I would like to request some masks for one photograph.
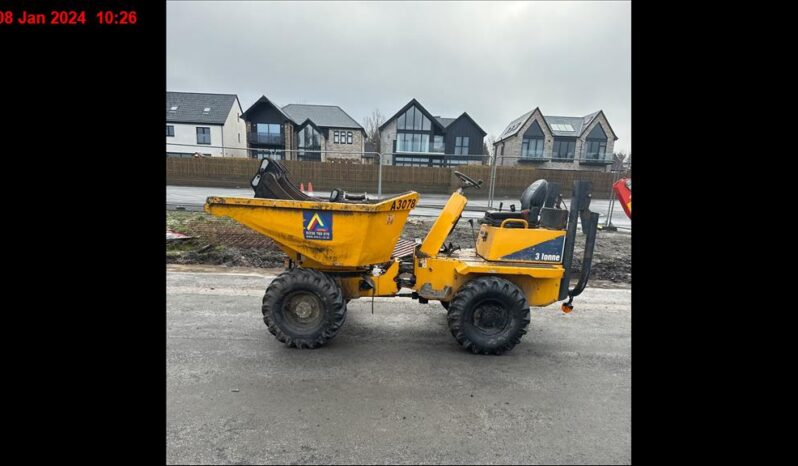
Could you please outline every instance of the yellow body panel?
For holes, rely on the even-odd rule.
[[[423,256],[432,257],[436,256],[443,245],[451,230],[454,225],[460,217],[467,203],[467,198],[458,192],[454,192],[449,199],[423,241],[419,250]]]
[[[459,251],[450,257],[424,258],[417,258],[415,265],[416,284],[415,288],[421,297],[449,302],[459,289],[468,281],[476,277],[488,275],[500,276],[518,285],[524,292],[530,305],[544,306],[557,301],[560,284],[564,269],[559,264],[540,264],[501,262],[489,262],[475,255],[473,249]]]
[[[205,211],[214,215],[230,217],[252,229],[271,238],[288,254],[289,258],[309,267],[330,270],[365,268],[371,265],[388,262],[410,212],[417,204],[419,196],[415,191],[372,204],[356,204],[233,197],[208,197],[205,206]]]
[[[476,249],[478,255],[489,261],[502,261],[544,263],[560,263],[562,259],[562,249],[558,253],[556,258],[540,255],[536,261],[534,254],[523,254],[523,252],[534,246],[563,237],[563,245],[566,230],[551,230],[540,228],[502,228],[483,224],[479,231]]]

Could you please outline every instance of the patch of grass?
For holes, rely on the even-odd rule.
[[[251,232],[249,229],[229,218],[225,217],[218,217],[202,212],[167,211],[167,215],[166,226],[173,231],[191,236],[196,236],[206,230],[207,226],[218,226],[231,227],[240,231]]]

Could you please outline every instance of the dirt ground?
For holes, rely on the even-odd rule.
[[[167,241],[166,250],[167,264],[204,264],[243,267],[271,268],[282,267],[286,256],[271,240],[227,218],[214,217],[204,213],[192,212],[168,211],[167,216],[167,229],[195,237],[189,240]],[[598,232],[594,253],[591,280],[631,284],[631,232]],[[474,236],[467,220],[461,220],[447,241],[465,248],[474,248]],[[402,236],[407,239],[423,238],[435,220],[430,218],[409,218]],[[575,248],[573,272],[576,276],[581,269],[582,258],[585,236],[579,232]],[[480,226],[475,222],[474,228],[477,232]]]

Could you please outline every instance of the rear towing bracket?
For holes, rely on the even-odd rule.
[[[587,284],[591,269],[592,260],[598,226],[599,214],[589,210],[592,186],[589,181],[575,181],[573,194],[566,235],[566,249],[563,263],[564,273],[561,281],[559,299],[564,300],[568,298],[567,302],[562,303],[562,311],[569,314],[573,309],[573,298],[581,293]],[[580,276],[575,287],[569,290],[574,248],[578,222],[581,217],[582,230],[586,235],[585,245]]]

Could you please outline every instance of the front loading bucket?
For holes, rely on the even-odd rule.
[[[379,202],[363,204],[231,197],[208,197],[204,207],[205,211],[215,216],[226,216],[272,239],[282,247],[292,260],[297,260],[297,253],[324,266],[335,267],[364,267],[389,261],[394,247],[399,239],[410,211],[415,207],[419,198],[418,193],[412,191]]]

